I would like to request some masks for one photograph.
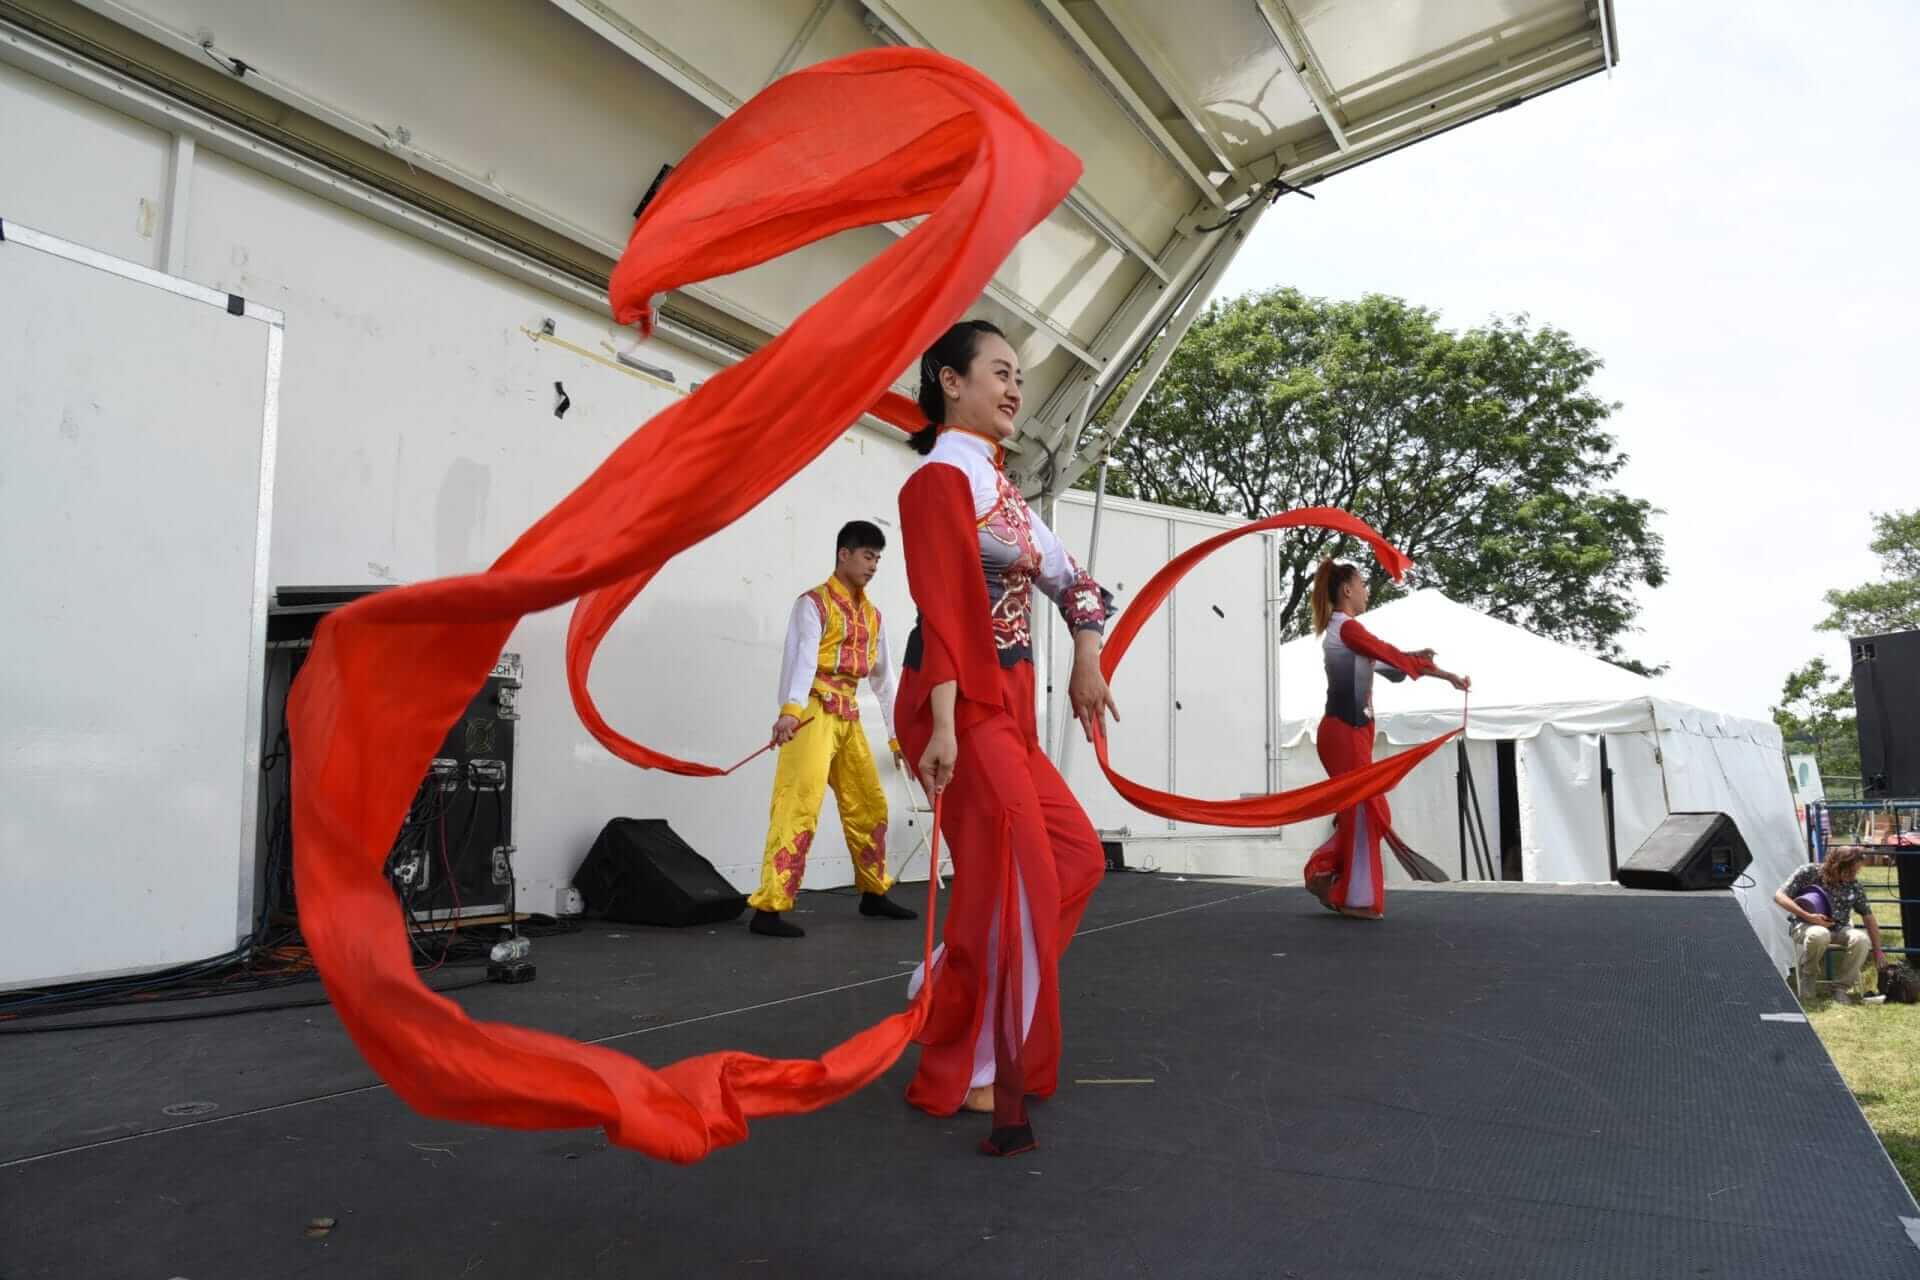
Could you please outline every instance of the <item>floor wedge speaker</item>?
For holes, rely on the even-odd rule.
[[[1622,886],[1639,889],[1678,890],[1722,889],[1731,887],[1751,863],[1751,854],[1735,822],[1725,813],[1671,813],[1618,869],[1617,879]]]
[[[704,858],[684,842],[664,820],[617,818],[606,824],[574,879],[589,913],[621,923],[679,926],[716,923],[734,919],[746,908],[746,899]]]

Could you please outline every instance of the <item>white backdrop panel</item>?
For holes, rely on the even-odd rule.
[[[1535,736],[1517,743],[1523,867],[1525,880],[1541,882],[1591,882],[1607,880],[1604,810],[1600,787],[1598,734],[1563,734],[1547,728]]]
[[[1610,734],[1605,736],[1609,763],[1614,775],[1614,802],[1617,856],[1622,861],[1628,859],[1667,816],[1666,790],[1657,734],[1648,731]]]
[[[10,549],[7,602],[0,620],[0,880],[12,910],[8,945],[0,948],[0,989],[197,960],[230,950],[240,933],[253,846],[245,820],[258,727],[249,724],[249,674],[260,624],[256,587],[268,326],[217,307],[14,244],[0,244],[0,383],[7,395],[0,431],[0,541]]]

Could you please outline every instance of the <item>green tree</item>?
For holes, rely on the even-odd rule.
[[[1115,450],[1109,489],[1119,494],[1251,519],[1294,507],[1332,504],[1360,515],[1416,561],[1407,587],[1433,586],[1502,618],[1627,663],[1619,645],[1636,612],[1635,588],[1664,581],[1665,565],[1653,507],[1611,486],[1626,461],[1604,426],[1616,408],[1589,386],[1601,362],[1563,332],[1516,317],[1459,333],[1442,327],[1433,312],[1384,295],[1340,303],[1281,289],[1213,303],[1186,336]],[[1310,582],[1320,557],[1345,550],[1334,535],[1304,532],[1283,541],[1282,630],[1292,636],[1308,629]],[[1369,558],[1376,601],[1393,594]]]
[[[1873,517],[1875,535],[1869,545],[1882,562],[1882,579],[1848,589],[1827,591],[1823,597],[1831,612],[1817,627],[1853,636],[1877,635],[1920,628],[1920,507],[1910,511],[1878,514]]]
[[[1822,658],[1815,658],[1785,679],[1779,704],[1770,709],[1789,753],[1813,753],[1824,778],[1858,778],[1861,772],[1851,679],[1841,679]]]
[[[1816,628],[1856,637],[1920,628],[1920,510],[1876,514],[1870,549],[1881,559],[1882,577],[1876,581],[1823,593],[1830,612]],[[1785,679],[1780,703],[1771,710],[1790,751],[1812,751],[1824,777],[1858,778],[1861,772],[1852,682],[1831,671],[1825,660],[1817,657]]]

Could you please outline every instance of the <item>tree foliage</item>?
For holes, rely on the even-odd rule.
[[[1770,709],[1789,753],[1812,752],[1824,778],[1858,778],[1861,772],[1855,717],[1852,682],[1835,674],[1823,658],[1815,658],[1785,679],[1779,704]]]
[[[1823,593],[1830,612],[1816,627],[1850,636],[1867,636],[1920,628],[1920,510],[1876,514],[1870,548],[1881,560],[1882,576],[1876,581]],[[1812,751],[1824,777],[1858,778],[1861,772],[1852,680],[1832,671],[1824,659],[1816,658],[1785,678],[1780,703],[1771,710],[1790,751]]]
[[[1911,511],[1876,514],[1874,518],[1875,535],[1869,545],[1882,562],[1882,576],[1879,580],[1847,589],[1827,591],[1823,597],[1831,612],[1817,627],[1853,636],[1881,635],[1920,627],[1920,507]]]
[[[1340,303],[1281,289],[1213,303],[1185,337],[1114,452],[1111,492],[1249,519],[1301,506],[1333,505],[1358,513],[1416,560],[1407,587],[1434,586],[1491,614],[1627,663],[1619,644],[1636,614],[1635,588],[1664,581],[1665,565],[1653,507],[1612,487],[1626,459],[1604,426],[1616,407],[1590,389],[1600,361],[1563,332],[1515,317],[1463,332],[1449,331],[1427,310],[1384,295]],[[1304,532],[1283,542],[1283,632],[1292,636],[1307,630],[1310,583],[1319,558],[1345,550],[1333,536]],[[1393,594],[1369,558],[1376,601]]]

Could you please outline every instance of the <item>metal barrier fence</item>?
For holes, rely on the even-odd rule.
[[[1920,953],[1920,909],[1920,797],[1850,801],[1812,801],[1806,806],[1805,831],[1810,860],[1823,863],[1831,853],[1853,849],[1895,867],[1895,894],[1891,897],[1869,897],[1868,902],[1898,906],[1905,946],[1884,948],[1887,952],[1912,956]]]

